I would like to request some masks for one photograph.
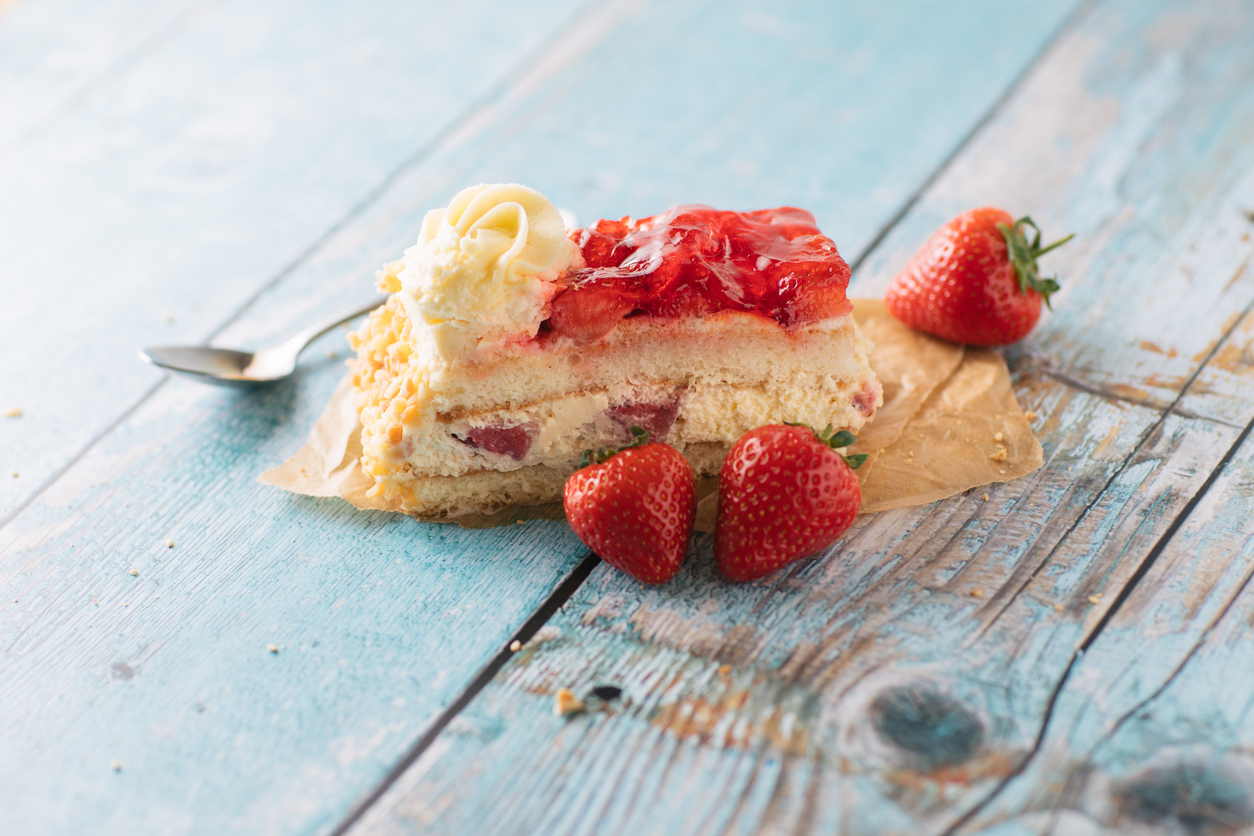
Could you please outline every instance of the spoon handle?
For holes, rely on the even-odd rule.
[[[332,318],[305,328],[285,341],[284,348],[291,352],[293,357],[298,356],[308,344],[335,327],[372,311],[384,303],[384,299],[377,299],[369,303]]]

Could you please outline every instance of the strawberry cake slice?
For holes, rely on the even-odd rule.
[[[789,421],[856,432],[882,403],[882,390],[868,364],[869,345],[854,324],[846,291],[851,270],[807,211],[785,208],[739,213],[685,205],[646,219],[602,220],[592,227],[567,231],[556,208],[538,192],[518,185],[480,185],[459,192],[447,208],[427,213],[418,242],[380,272],[380,288],[392,296],[349,338],[358,355],[352,372],[363,433],[362,470],[376,482],[373,489],[415,515],[444,517],[557,500],[585,449],[625,445],[636,425],[682,452],[698,475],[716,475],[730,445],[755,426]]]

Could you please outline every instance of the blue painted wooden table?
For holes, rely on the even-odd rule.
[[[1026,9],[1004,3],[640,0],[368,4],[225,0],[0,0],[0,411],[0,833],[374,833],[1241,834],[1254,828],[1254,222],[1254,6],[1246,0],[1048,0]],[[166,378],[135,360],[139,346],[182,341],[258,346],[368,295],[373,270],[414,241],[421,216],[468,183],[523,181],[586,218],[648,215],[681,201],[744,209],[787,204],[809,207],[855,268],[853,294],[876,296],[937,223],[966,207],[993,203],[1078,238],[1050,259],[1065,287],[1035,334],[1004,353],[1047,456],[1033,475],[922,507],[863,516],[832,551],[753,584],[729,585],[714,572],[710,539],[700,534],[677,581],[647,589],[600,564],[560,522],[466,532],[279,492],[254,479],[297,449],[342,374],[343,331],[320,339],[291,380],[251,395]],[[617,685],[622,699],[569,720],[551,714],[554,692]]]

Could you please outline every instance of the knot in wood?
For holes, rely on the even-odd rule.
[[[945,694],[928,685],[910,685],[890,689],[877,696],[871,705],[871,719],[876,729],[884,739],[907,753],[921,772],[956,766],[970,759],[979,748],[983,738],[983,725],[973,712]]]
[[[1116,788],[1114,798],[1120,816],[1163,828],[1169,832],[1180,832],[1196,836],[1224,836],[1245,832],[1254,821],[1254,804],[1251,800],[1248,783],[1249,775],[1238,775],[1217,756],[1151,767]]]

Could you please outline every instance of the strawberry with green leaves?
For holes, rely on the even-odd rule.
[[[836,451],[855,441],[847,430],[832,434],[830,425],[821,434],[804,425],[777,425],[762,426],[745,434],[733,446],[722,464],[715,542],[715,561],[725,576],[734,581],[754,580],[833,543],[853,522],[861,503],[860,485],[852,470],[862,464],[866,455],[843,456]]]
[[[1020,340],[1032,330],[1041,315],[1041,306],[1059,286],[1054,278],[1040,278],[1036,259],[1073,238],[1072,234],[1042,248],[1040,231],[1028,216],[1015,220],[1003,210],[985,207],[966,212],[944,223],[891,283],[885,297],[885,305],[894,316],[911,327],[953,342],[983,346],[1005,345]],[[1034,233],[1029,241],[1026,231],[1029,227]]]
[[[663,443],[649,443],[647,431],[632,425],[633,443],[620,450],[586,451],[581,467],[566,481],[563,500],[567,520],[580,540],[609,564],[650,585],[670,581],[678,571],[691,538],[695,515],[695,480],[690,464],[677,450]]]

